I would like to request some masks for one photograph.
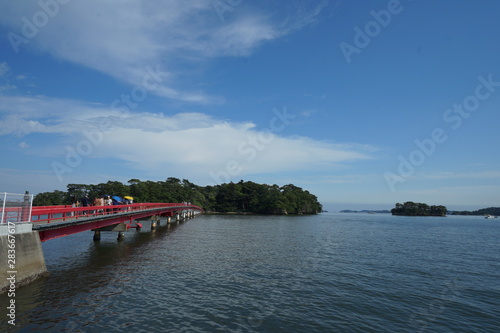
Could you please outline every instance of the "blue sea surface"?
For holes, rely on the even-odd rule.
[[[193,219],[166,227],[166,223],[153,232],[147,224],[140,232],[128,231],[124,241],[118,242],[115,233],[103,233],[101,242],[93,242],[91,231],[44,242],[43,247],[50,276],[18,289],[16,295],[16,327],[11,327],[2,319],[3,331],[34,332],[44,331],[53,332],[500,332],[500,220],[477,217],[404,217],[385,214],[358,214],[325,213],[311,216],[246,216],[200,215]],[[8,304],[7,295],[1,295],[2,304]]]

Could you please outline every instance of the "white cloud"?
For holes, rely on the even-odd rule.
[[[111,155],[140,170],[154,172],[168,169],[177,172],[189,170],[189,174],[218,174],[228,172],[228,163],[237,164],[237,170],[231,175],[236,177],[252,174],[318,169],[329,165],[367,158],[363,150],[349,149],[343,145],[327,143],[302,137],[288,138],[260,131],[251,123],[233,123],[219,120],[203,114],[184,113],[169,117],[161,115],[146,114],[124,115],[114,123],[115,129],[111,132],[105,134],[102,144],[96,148],[95,155],[103,158]]]
[[[115,156],[142,170],[160,170],[165,168],[188,169],[195,173],[218,173],[227,171],[227,164],[231,161],[237,163],[239,170],[238,175],[317,169],[321,166],[366,158],[366,154],[345,149],[340,145],[328,144],[306,138],[287,138],[274,136],[272,140],[261,141],[258,137],[264,137],[263,133],[252,128],[251,124],[237,124],[219,121],[212,119],[209,127],[192,127],[180,130],[151,131],[135,128],[116,128],[113,132],[106,134],[97,154],[105,156],[111,152]]]
[[[15,134],[21,136],[33,133],[46,133],[71,134],[83,131],[83,129],[93,127],[98,120],[104,109],[108,117],[116,117],[120,115],[120,111],[107,109],[98,104],[82,103],[83,102],[47,98],[42,96],[38,97],[0,96],[0,135]]]
[[[0,82],[0,93],[3,93],[16,90],[18,88],[17,87],[9,82],[10,73],[10,69],[9,65],[5,62],[0,62],[0,78],[2,78],[2,82]]]
[[[6,84],[0,86],[0,92],[4,92],[13,91],[17,89],[17,86],[9,84],[10,83],[6,83]]]
[[[289,171],[317,170],[337,164],[368,158],[370,147],[355,145],[328,143],[304,137],[284,137],[271,132],[257,129],[253,123],[238,123],[221,120],[202,113],[181,113],[169,116],[158,113],[134,113],[120,112],[98,105],[66,100],[53,100],[46,98],[6,97],[0,95],[0,135],[16,135],[21,137],[38,133],[65,135],[67,140],[51,142],[48,138],[42,153],[46,155],[58,151],[65,154],[64,146],[69,145],[76,148],[82,140],[89,140],[82,132],[92,133],[96,139],[90,157],[105,158],[117,158],[133,168],[152,173],[160,170],[189,171],[193,174],[204,174],[226,172],[228,163],[238,162],[238,176],[253,174]],[[110,124],[111,129],[102,132],[97,125],[105,121]]]
[[[308,118],[317,113],[317,110],[313,109],[308,109],[310,110],[305,110],[300,112],[300,114],[304,117]]]
[[[1,62],[0,65],[0,77],[2,77],[8,73],[9,71],[9,67],[7,63],[5,62]]]
[[[234,9],[231,20],[220,21],[211,1],[200,0],[140,1],[130,0],[110,1],[89,0],[85,1],[72,1],[60,7],[47,24],[37,29],[37,33],[29,39],[29,45],[50,53],[57,58],[64,59],[107,74],[133,85],[140,84],[146,72],[145,68],[159,66],[168,74],[154,93],[169,98],[198,103],[220,103],[223,99],[201,92],[179,87],[177,77],[182,76],[185,69],[193,70],[206,59],[221,56],[235,56],[248,55],[263,42],[275,39],[313,22],[325,4],[297,2],[291,7],[281,2],[276,2],[273,12],[262,12],[251,2],[246,2]],[[34,14],[42,10],[37,1],[17,1],[0,3],[0,21],[10,27],[12,32],[24,37],[21,17],[31,19]],[[287,16],[278,21],[275,14],[280,14],[287,8]],[[28,47],[22,43],[19,47]]]

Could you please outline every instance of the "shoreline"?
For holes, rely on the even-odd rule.
[[[270,216],[291,216],[310,215],[316,215],[320,213],[312,213],[292,214],[264,214],[248,212],[206,212],[206,211],[201,214],[208,215],[241,215]]]

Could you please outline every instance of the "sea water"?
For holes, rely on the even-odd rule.
[[[101,242],[93,242],[91,231],[44,242],[43,248],[50,275],[18,289],[16,293],[16,326],[8,325],[5,306],[1,330],[28,332],[367,332],[500,332],[500,220],[477,217],[404,217],[385,214],[358,214],[324,213],[311,216],[248,216],[202,215],[187,221],[167,226],[165,222],[153,232],[147,223],[141,231],[129,231],[123,241],[117,241],[116,233],[102,233]],[[8,303],[6,294],[0,296],[3,305]]]

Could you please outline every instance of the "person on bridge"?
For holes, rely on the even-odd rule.
[[[90,200],[88,196],[89,195],[85,195],[82,199],[82,206],[85,207],[91,206],[90,205]],[[87,215],[88,211],[83,211],[83,214],[86,215]]]
[[[72,202],[71,206],[72,208],[76,208],[80,206],[80,202],[77,200],[75,196],[72,196]],[[75,216],[75,212],[72,211],[71,214],[71,216]]]
[[[103,197],[99,196],[94,199],[94,206],[104,206],[104,201]],[[101,209],[98,210],[99,214],[100,213],[104,211]]]
[[[127,196],[125,197],[124,198],[124,204],[129,205],[133,204],[133,197]],[[131,210],[131,207],[128,207],[127,210]]]
[[[111,198],[109,197],[111,196],[107,196],[104,200],[104,205],[109,206],[111,206],[113,203]],[[106,209],[106,211],[108,214],[111,210],[110,209]]]

